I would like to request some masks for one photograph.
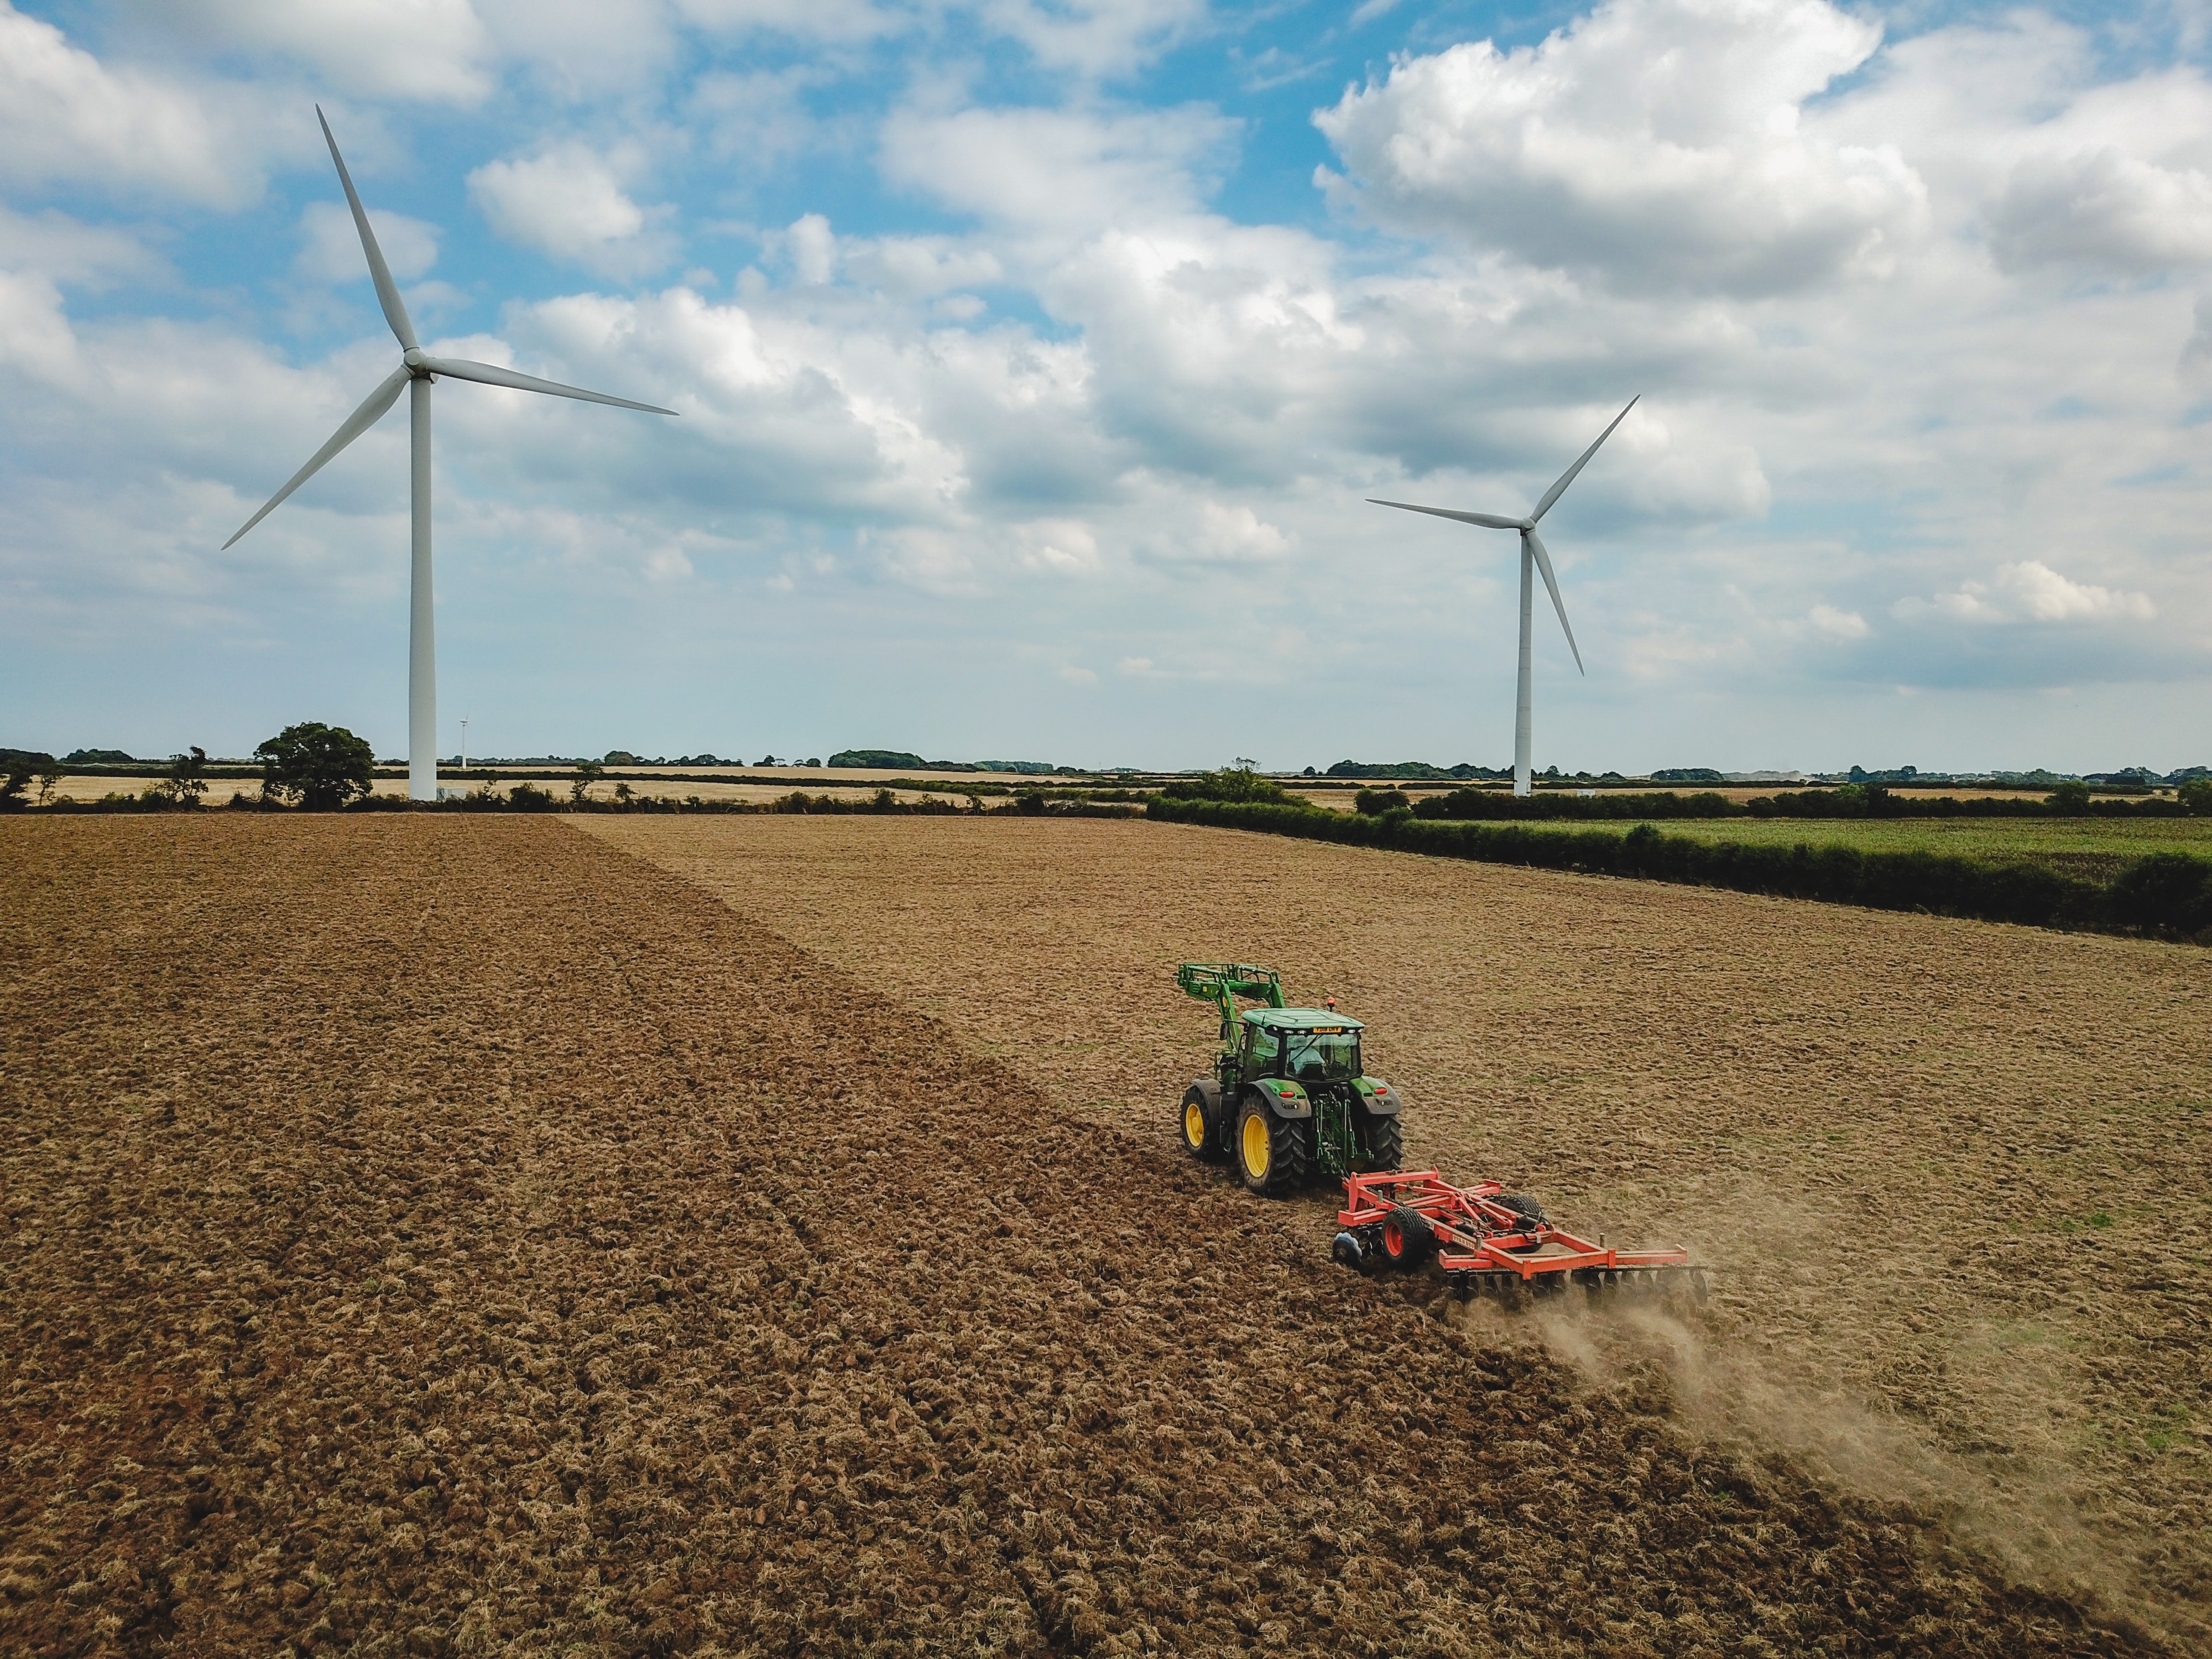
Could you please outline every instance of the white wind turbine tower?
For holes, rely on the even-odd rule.
[[[1580,672],[1584,671],[1547,550],[1535,530],[1538,522],[1562,495],[1639,398],[1632,398],[1630,404],[1550,488],[1527,518],[1513,518],[1370,498],[1370,502],[1437,516],[1481,527],[1518,531],[1521,544],[1518,659],[1513,793],[1524,797],[1531,793],[1532,710],[1531,684],[1533,570],[1540,572]]]
[[[228,550],[323,466],[389,411],[404,386],[410,392],[410,427],[411,541],[409,698],[409,796],[418,800],[435,799],[437,794],[435,684],[431,518],[431,386],[441,376],[672,416],[675,411],[538,379],[490,364],[430,356],[422,348],[320,106],[316,110],[361,238],[382,311],[404,353],[400,366],[364,400],[325,445],[223,545]]]

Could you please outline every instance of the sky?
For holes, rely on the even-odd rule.
[[[1517,598],[1515,538],[1367,504],[1370,495],[1518,515],[1633,397],[1641,400],[1543,523],[1587,673],[1537,593],[1536,767],[2177,769],[2212,757],[2212,6],[1836,6],[1825,0],[1604,0],[1594,6],[1319,0],[0,0],[0,744],[239,754],[297,720],[346,725],[392,757],[406,744],[408,501],[404,402],[230,550],[222,544],[398,364],[314,112],[327,112],[426,347],[676,410],[672,419],[443,380],[434,395],[440,749],[481,754],[824,755],[841,747],[1145,768],[1510,760]]]

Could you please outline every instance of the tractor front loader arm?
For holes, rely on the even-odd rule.
[[[1220,1012],[1220,1040],[1225,1048],[1234,1044],[1237,997],[1279,1008],[1285,1006],[1279,974],[1269,969],[1237,963],[1215,964],[1184,963],[1177,969],[1177,984],[1189,995],[1214,1003]]]

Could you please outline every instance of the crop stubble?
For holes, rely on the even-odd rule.
[[[1002,1055],[1069,1109],[1165,1144],[1170,1110],[1211,1050],[1207,1011],[1174,990],[1175,961],[1236,957],[1284,969],[1295,1000],[1334,994],[1370,1024],[1370,1064],[1408,1093],[1408,1161],[1532,1191],[1564,1216],[1618,1243],[1679,1242],[1729,1268],[1704,1329],[1655,1334],[1600,1320],[1543,1334],[1601,1375],[1620,1350],[1668,1358],[1687,1415],[1717,1430],[1801,1449],[1869,1490],[1936,1497],[2022,1571],[2054,1583],[2091,1583],[2202,1644],[2212,1602],[2212,952],[1334,847],[1187,826],[1042,820],[635,820],[579,822],[718,893],[769,927],[945,1021],[976,1051]],[[1332,1207],[1320,1196],[1290,1211],[1309,1249],[1325,1248]],[[1527,1340],[1528,1322],[1485,1340]]]
[[[1103,1652],[1711,1653],[1757,1650],[2091,1653],[2147,1644],[2002,1577],[1906,1510],[1838,1495],[1791,1462],[1704,1448],[1669,1428],[1664,1377],[1644,1367],[1599,1390],[1534,1350],[1487,1348],[1404,1285],[1350,1279],[1310,1249],[1297,1210],[1249,1202],[1137,1134],[1058,1109],[1016,1069],[971,1054],[908,1007],[662,873],[546,821],[206,817],[0,825],[7,1191],[0,1351],[9,1477],[0,1496],[0,1642],[12,1652]]]

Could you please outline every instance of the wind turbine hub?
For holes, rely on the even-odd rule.
[[[402,361],[410,368],[418,374],[422,373],[422,366],[428,359],[428,354],[418,346],[404,349]]]

